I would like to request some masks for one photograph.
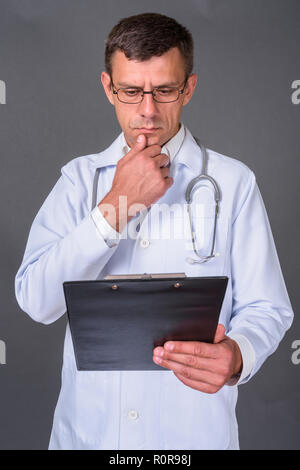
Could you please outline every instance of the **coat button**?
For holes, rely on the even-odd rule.
[[[150,244],[150,241],[146,239],[142,239],[140,242],[140,246],[143,248],[148,248]]]
[[[130,410],[128,413],[128,418],[132,420],[136,420],[139,416],[138,412],[135,410]]]

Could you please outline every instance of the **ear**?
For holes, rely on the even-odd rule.
[[[187,82],[184,92],[183,97],[184,95],[183,106],[184,106],[189,102],[192,97],[193,94],[197,83],[197,74],[193,73],[195,74],[190,75]]]
[[[108,99],[113,106],[114,104],[114,94],[112,93],[111,84],[111,79],[108,73],[104,72],[102,72],[101,75],[101,81],[105,92]]]

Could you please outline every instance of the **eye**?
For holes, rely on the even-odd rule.
[[[167,96],[171,94],[174,90],[171,88],[160,88],[162,89],[157,89],[157,92],[162,96]]]
[[[123,90],[125,94],[129,97],[133,97],[136,96],[140,93],[140,90],[136,89],[126,89],[124,90]]]

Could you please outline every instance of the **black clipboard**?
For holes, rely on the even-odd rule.
[[[110,276],[106,279],[90,281],[74,281],[64,282],[63,286],[77,367],[78,371],[141,370],[168,370],[153,363],[153,348],[163,344],[168,340],[213,342],[214,337],[229,277],[187,277],[181,273],[174,274],[152,275]]]

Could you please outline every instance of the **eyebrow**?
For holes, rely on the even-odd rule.
[[[137,88],[142,89],[142,87],[134,85],[128,84],[130,83],[122,82],[117,82],[117,84],[119,87],[132,88]],[[178,82],[166,82],[166,83],[159,85],[153,88],[168,87],[179,86]]]

